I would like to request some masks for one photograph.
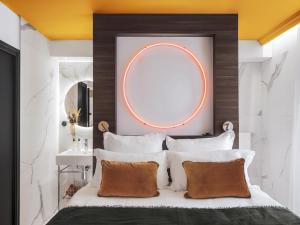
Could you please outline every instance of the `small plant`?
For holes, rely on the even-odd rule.
[[[76,133],[75,126],[78,122],[81,110],[81,108],[77,109],[74,109],[69,111],[68,114],[68,119],[69,121],[71,134],[73,138],[73,142],[77,141],[76,140]]]

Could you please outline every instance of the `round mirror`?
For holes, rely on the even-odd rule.
[[[65,98],[65,109],[67,116],[73,113],[78,113],[78,118],[77,122],[78,126],[86,127],[90,127],[93,126],[93,114],[92,116],[93,108],[93,82],[91,81],[81,81],[83,82],[79,82],[71,87],[67,93],[67,94]]]

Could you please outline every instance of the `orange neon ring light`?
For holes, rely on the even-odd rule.
[[[139,121],[140,122],[146,125],[154,128],[163,129],[169,129],[174,128],[185,125],[186,124],[192,120],[199,112],[203,106],[204,103],[206,98],[207,92],[207,81],[204,69],[202,65],[193,52],[192,52],[186,48],[176,44],[170,43],[155,43],[157,44],[153,44],[146,46],[138,51],[136,55],[131,59],[126,67],[122,82],[122,91],[125,102],[126,105],[133,117]],[[138,57],[145,51],[148,49],[156,47],[161,47],[159,46],[164,46],[173,47],[178,49],[189,55],[196,64],[198,68],[201,72],[202,76],[200,75],[201,76],[204,83],[204,90],[202,95],[199,99],[199,101],[196,107],[190,115],[186,118],[183,121],[168,125],[162,125],[149,122],[145,120],[135,112],[133,108],[128,99],[126,91],[126,80],[131,66],[136,59]]]

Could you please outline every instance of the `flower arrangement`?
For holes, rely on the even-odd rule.
[[[77,109],[74,109],[69,111],[68,114],[68,119],[69,121],[71,134],[73,138],[73,142],[77,141],[76,140],[76,133],[75,126],[78,122],[79,116],[80,116],[81,108]]]

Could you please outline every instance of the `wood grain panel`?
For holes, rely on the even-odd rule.
[[[223,132],[222,127],[223,123],[228,120],[233,122],[236,134],[239,133],[238,92],[238,16],[234,14],[219,15],[209,14],[106,14],[94,14],[94,79],[94,134],[93,139],[94,147],[103,147],[103,141],[102,136],[97,128],[98,122],[105,120],[109,122],[110,126],[110,131],[116,132],[116,116],[115,85],[116,37],[121,35],[126,36],[136,36],[140,35],[147,36],[214,36],[214,60],[213,64],[214,78],[214,136]],[[238,135],[236,136],[234,147],[238,147]]]

